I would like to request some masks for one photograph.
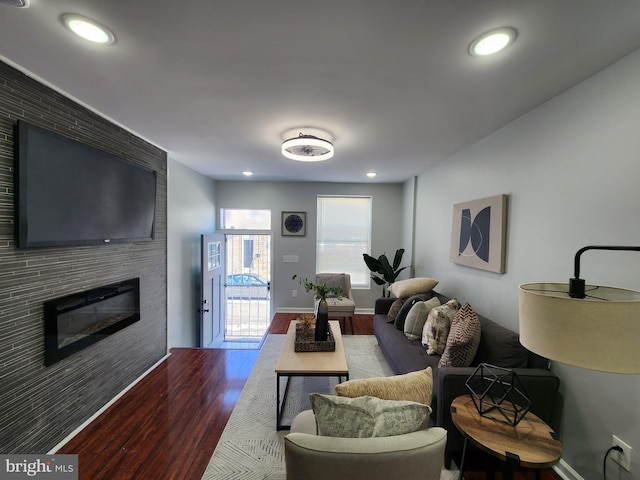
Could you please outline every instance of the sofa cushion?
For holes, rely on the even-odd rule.
[[[411,309],[415,303],[428,300],[432,297],[432,295],[426,294],[418,294],[410,297],[406,299],[399,311],[397,315],[394,323],[397,329],[404,332],[404,325],[406,317]]]
[[[421,339],[422,343],[425,347],[428,355],[442,355],[444,351],[449,333],[452,321],[459,309],[459,304],[456,299],[452,299],[443,305],[433,308],[429,313],[422,332]]]
[[[480,341],[481,327],[478,317],[469,304],[467,303],[458,311],[453,320],[451,326],[445,349],[439,361],[439,367],[451,366],[456,367],[466,367],[471,365],[477,352]]]
[[[393,302],[389,310],[387,315],[388,321],[388,323],[393,323],[396,319],[399,312],[403,304],[405,303],[406,299],[404,298],[398,298],[393,301]]]
[[[387,400],[401,400],[412,401],[429,405],[431,404],[433,383],[431,366],[426,369],[405,374],[386,377],[379,377],[363,379],[350,380],[339,384],[335,386],[336,393],[340,396],[347,397],[371,396]]]
[[[397,281],[390,285],[388,290],[397,297],[404,298],[417,294],[431,291],[439,282],[435,279],[423,277],[416,277],[418,278],[413,278]]]
[[[407,338],[411,340],[420,340],[422,337],[422,332],[428,316],[433,308],[440,306],[440,300],[436,297],[425,301],[416,302],[406,316],[404,327],[404,333]]]
[[[309,395],[318,430],[318,435],[334,437],[354,438],[382,437],[406,434],[419,430],[431,413],[431,408],[427,405],[421,403],[406,401],[383,400],[375,397],[367,396],[351,398],[313,393]]]
[[[479,316],[481,324],[481,337],[480,342],[476,356],[476,363],[486,363],[505,368],[523,368],[528,366],[529,352],[519,341],[519,335],[515,332],[504,327],[486,318]]]

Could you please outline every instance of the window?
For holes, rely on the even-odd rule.
[[[371,209],[372,201],[371,197],[345,196],[317,196],[317,215],[316,268],[317,273],[328,272],[342,272],[350,274],[352,287],[357,288],[369,288],[369,271],[363,259],[363,253],[370,253],[371,225]]]
[[[220,208],[220,229],[225,230],[231,229],[258,230],[271,230],[271,211],[262,209],[240,209]]]

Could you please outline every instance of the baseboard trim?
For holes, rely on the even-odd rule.
[[[101,408],[66,437],[49,451],[46,455],[53,455],[61,448],[98,417],[119,399],[131,389],[152,371],[159,365],[167,359],[172,354],[168,353],[159,360],[135,380]]]
[[[582,476],[577,473],[568,463],[561,459],[558,464],[553,467],[554,471],[564,480],[586,480]]]
[[[311,308],[291,307],[280,307],[276,309],[276,313],[314,313],[314,308],[310,307]],[[359,314],[372,315],[375,313],[373,308],[355,308],[355,314]]]

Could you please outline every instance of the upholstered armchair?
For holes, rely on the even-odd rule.
[[[353,317],[355,310],[355,302],[354,302],[351,288],[350,275],[345,273],[317,273],[315,283],[320,283],[332,287],[340,287],[343,293],[341,297],[328,297],[327,300],[329,315],[330,318],[339,318],[344,325],[342,329],[345,332],[347,318],[350,320],[352,334],[353,332]],[[317,300],[316,307],[317,309]]]
[[[368,480],[388,480],[392,478],[430,480],[439,480],[444,463],[444,452],[448,433],[443,428],[434,427],[396,436],[364,438],[341,438],[316,435],[316,423],[313,411],[307,410],[296,416],[292,424],[291,431],[284,439],[285,449],[286,480],[348,480],[364,478]]]

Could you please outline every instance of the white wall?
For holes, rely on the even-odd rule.
[[[202,175],[174,160],[168,159],[168,232],[167,237],[168,279],[167,283],[168,293],[168,347],[199,347],[199,316],[197,312],[199,307],[200,275],[200,235],[214,232],[215,216],[215,182],[210,178]]]
[[[481,313],[513,329],[518,329],[518,284],[535,281],[567,281],[573,274],[573,256],[580,247],[595,244],[640,245],[640,225],[638,221],[640,165],[640,50],[557,97],[490,136],[419,176],[416,229],[416,274],[440,279],[439,291],[468,302]],[[555,363],[553,369],[560,378],[563,401],[559,433],[564,445],[563,459],[585,479],[602,478],[602,462],[613,433],[635,448],[634,453],[640,450],[640,410],[636,407],[640,394],[640,377],[597,373]],[[495,274],[449,263],[449,251],[453,204],[504,193],[509,195],[507,262],[505,274]],[[640,290],[640,254],[632,252],[611,252],[591,251],[582,256],[581,277],[591,283],[619,286]],[[610,478],[626,480],[640,477],[640,455],[633,455],[631,474],[623,471],[618,475],[618,466],[609,461]],[[603,336],[609,319],[603,318]]]
[[[218,208],[266,208],[271,210],[272,216],[273,241],[272,306],[274,310],[296,310],[312,308],[313,302],[311,294],[307,294],[297,281],[291,279],[293,275],[311,278],[315,275],[316,218],[316,203],[318,194],[335,195],[372,195],[373,220],[372,231],[372,254],[377,257],[384,252],[393,255],[397,248],[407,247],[402,244],[402,216],[397,214],[402,210],[402,184],[367,184],[260,182],[250,180],[245,182],[228,182],[220,181],[216,183],[216,203]],[[305,237],[281,237],[280,220],[282,211],[305,211],[307,216],[307,228]],[[353,290],[357,311],[372,311],[376,298],[382,295],[382,288],[372,283],[370,290]],[[283,262],[283,255],[297,255],[300,260],[297,264]],[[290,295],[293,289],[298,289],[298,295],[295,299]]]

